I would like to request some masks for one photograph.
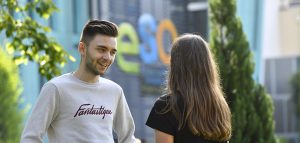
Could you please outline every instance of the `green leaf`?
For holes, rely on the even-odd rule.
[[[42,28],[44,29],[43,30],[46,32],[51,32],[51,28],[46,26]]]
[[[33,58],[36,62],[39,58],[39,55],[37,54],[36,53],[33,57]]]
[[[17,66],[18,65],[22,64],[26,62],[26,59],[23,57],[16,57],[14,58],[14,62]]]
[[[18,8],[17,6],[15,9],[16,12],[19,12],[20,10],[19,6]]]
[[[50,14],[48,13],[43,13],[42,16],[44,19],[48,19],[50,16]]]
[[[60,52],[61,52],[62,48],[60,45],[56,44],[53,45],[53,46],[55,50],[55,51]]]
[[[46,62],[46,60],[42,60],[41,62],[40,60],[40,65],[42,65],[43,66]]]
[[[63,67],[64,67],[65,63],[66,62],[61,62],[60,66]]]
[[[6,43],[6,49],[9,54],[13,54],[15,52],[14,48],[11,43]]]
[[[69,55],[69,59],[73,62],[76,62],[76,60],[73,56]]]

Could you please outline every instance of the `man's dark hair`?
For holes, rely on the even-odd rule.
[[[83,42],[88,45],[90,41],[94,38],[95,35],[99,34],[113,37],[117,37],[118,35],[118,29],[117,25],[111,22],[102,20],[89,20],[85,25],[81,34],[80,42]]]

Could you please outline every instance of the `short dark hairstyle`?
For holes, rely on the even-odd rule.
[[[90,41],[94,38],[95,35],[99,34],[113,37],[117,37],[118,35],[118,29],[117,25],[109,21],[99,20],[89,20],[85,25],[81,34],[80,42],[83,42],[88,45]]]

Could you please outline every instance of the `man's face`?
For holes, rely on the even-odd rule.
[[[104,74],[108,68],[113,62],[115,58],[115,55],[117,51],[117,42],[115,37],[112,37],[104,35],[99,35],[99,34],[95,36],[93,40],[91,40],[89,44],[86,48],[86,55],[84,59],[85,59],[86,70],[91,73],[97,75],[104,75]]]

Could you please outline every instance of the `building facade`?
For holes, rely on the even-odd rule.
[[[274,115],[276,123],[276,132],[281,138],[286,138],[289,143],[300,143],[299,132],[296,127],[297,123],[299,122],[295,115],[295,103],[292,96],[292,91],[290,82],[293,75],[300,70],[300,44],[299,40],[300,34],[300,0],[265,0],[264,5],[264,9],[262,39],[262,65],[261,79],[267,90],[271,95],[273,99],[275,107],[275,111]]]

